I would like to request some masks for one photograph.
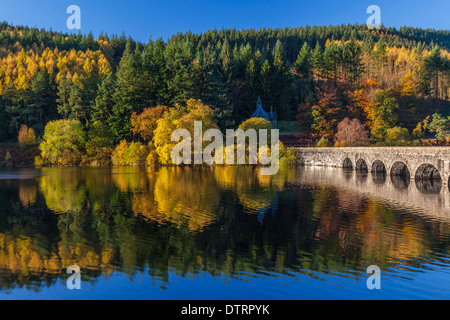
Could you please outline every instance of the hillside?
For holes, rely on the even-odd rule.
[[[180,33],[172,36],[167,42],[160,39],[143,43],[133,41],[131,37],[102,34],[95,40],[93,35],[74,35],[19,26],[11,26],[4,22],[0,26],[0,141],[15,141],[20,125],[26,124],[42,136],[46,124],[53,119],[77,119],[87,128],[97,120],[108,126],[116,142],[124,138],[132,138],[130,118],[133,112],[140,113],[144,108],[164,105],[170,108],[177,105],[184,106],[189,98],[200,99],[214,110],[215,118],[221,128],[236,126],[252,114],[259,95],[266,109],[273,107],[281,121],[298,121],[302,131],[318,134],[334,134],[339,121],[346,117],[357,118],[373,133],[373,140],[382,139],[384,132],[377,127],[402,126],[412,131],[425,117],[437,112],[449,116],[450,76],[450,31],[412,28],[407,27],[370,30],[364,25],[349,25],[249,30],[211,30],[202,34]],[[390,120],[375,107],[388,103]]]

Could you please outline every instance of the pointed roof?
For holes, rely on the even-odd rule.
[[[251,117],[258,117],[265,118],[269,118],[269,114],[265,111],[264,110],[262,107],[263,106],[258,106],[258,107],[252,115]]]
[[[255,111],[252,115],[251,117],[256,117],[267,118],[268,120],[269,116],[269,115],[262,107],[261,99],[258,95],[258,98],[256,106],[257,107]]]

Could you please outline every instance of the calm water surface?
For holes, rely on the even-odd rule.
[[[324,168],[299,168],[281,169],[276,176],[261,176],[257,168],[241,167],[144,169],[119,167],[115,168],[53,168],[0,170],[0,299],[313,299],[450,299],[450,195],[447,186],[424,184],[386,177]],[[82,290],[69,290],[66,286],[66,268],[70,265],[79,265],[82,275]],[[366,268],[377,264],[381,269],[381,290],[368,290]]]

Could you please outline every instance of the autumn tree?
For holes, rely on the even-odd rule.
[[[39,146],[41,153],[41,158],[46,162],[53,164],[69,165],[78,164],[82,155],[85,141],[85,134],[84,129],[80,121],[76,120],[55,120],[48,123],[45,128],[43,140]]]
[[[411,136],[408,129],[403,127],[395,126],[395,127],[387,129],[386,132],[385,142],[404,142],[409,141],[411,140]]]
[[[163,117],[165,111],[167,111],[167,107],[162,105],[150,108],[145,108],[142,113],[138,114],[135,112],[131,115],[131,119],[132,131],[135,134],[140,136],[145,142],[149,142],[153,140],[154,131],[157,126],[157,121]]]
[[[371,139],[375,141],[382,141],[386,134],[386,130],[393,127],[396,123],[398,118],[397,111],[399,107],[396,98],[389,95],[389,93],[383,90],[378,90],[374,95],[373,100],[370,105],[367,109],[367,116],[370,122]]]
[[[346,146],[369,146],[370,144],[369,134],[364,125],[360,123],[359,119],[353,119],[351,120],[347,117],[338,124],[338,130],[335,137],[337,141],[341,143],[344,142]]]
[[[24,146],[28,146],[36,144],[36,137],[35,133],[33,129],[24,124],[22,124],[19,130],[18,137],[18,139],[19,145]]]
[[[341,108],[337,94],[336,88],[329,84],[325,84],[322,86],[316,88],[317,101],[312,107],[312,112],[311,112],[313,120],[312,127],[313,132],[318,133],[322,135],[330,134],[334,134],[335,132],[338,119],[338,115]]]
[[[163,117],[157,121],[157,126],[155,130],[153,139],[155,148],[158,155],[158,159],[161,164],[172,164],[171,156],[172,148],[177,144],[171,140],[171,136],[174,130],[179,129],[184,129],[188,130],[192,139],[192,143],[194,143],[194,121],[202,121],[202,135],[207,130],[211,128],[218,128],[213,112],[210,107],[204,104],[201,100],[190,99],[186,102],[187,106],[186,109],[179,105],[175,108],[171,108],[166,111]]]

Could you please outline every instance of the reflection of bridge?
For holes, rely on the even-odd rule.
[[[416,180],[416,183],[411,183],[402,179],[396,179],[396,176],[389,177],[385,174],[360,173],[352,171],[345,171],[334,168],[313,168],[305,167],[299,172],[298,179],[303,184],[309,184],[315,186],[329,186],[337,188],[337,190],[345,189],[358,194],[390,203],[399,205],[406,208],[411,208],[416,214],[435,219],[442,219],[449,222],[450,216],[450,191],[446,188],[442,188],[442,191],[435,193],[424,192],[421,186],[422,181]]]
[[[354,169],[360,172],[366,172],[379,173],[384,172],[388,175],[398,177],[398,178],[409,182],[410,178],[427,182],[421,186],[426,190],[432,189],[431,192],[436,192],[437,188],[441,190],[441,184],[448,184],[450,173],[450,147],[349,147],[347,148],[296,148],[299,152],[298,162],[305,165],[340,167],[348,169]]]

